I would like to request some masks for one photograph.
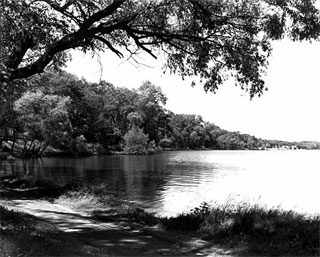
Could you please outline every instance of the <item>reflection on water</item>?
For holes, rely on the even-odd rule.
[[[320,188],[318,184],[318,180],[320,169],[320,151],[178,151],[149,156],[95,156],[83,158],[48,158],[24,160],[4,161],[0,162],[0,171],[9,174],[20,174],[33,175],[40,179],[52,180],[64,182],[71,182],[75,181],[93,183],[103,181],[110,192],[124,199],[131,200],[150,211],[165,215],[174,215],[198,206],[202,201],[224,203],[231,200],[236,202],[241,201],[257,202],[270,207],[279,205],[283,208],[320,213],[320,207],[317,199],[320,194]]]

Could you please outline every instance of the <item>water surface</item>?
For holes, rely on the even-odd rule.
[[[4,161],[0,162],[0,171],[7,173],[20,173],[33,175],[40,179],[52,180],[66,182],[78,181],[91,183],[98,182],[104,182],[110,192],[124,199],[134,201],[149,211],[164,215],[174,215],[198,206],[202,201],[224,203],[228,201],[241,202],[256,202],[264,206],[273,207],[279,206],[285,209],[294,209],[298,211],[312,213],[320,213],[320,204],[319,200],[320,192],[319,180],[320,168],[320,151],[299,151],[177,151],[148,156],[95,156],[83,158],[47,158],[27,160]]]

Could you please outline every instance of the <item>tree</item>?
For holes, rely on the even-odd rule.
[[[239,133],[235,132],[229,132],[227,133],[222,135],[217,138],[217,142],[220,149],[229,150],[241,150],[245,149],[246,145],[241,139],[241,135]]]
[[[133,113],[128,114],[128,119],[130,123],[131,127],[131,128],[124,136],[125,143],[125,147],[124,149],[126,153],[131,154],[145,154],[147,151],[148,144],[149,138],[143,131],[143,130],[138,127],[142,122],[143,120],[141,116],[136,112],[131,112]]]
[[[171,116],[170,126],[172,129],[172,137],[176,147],[181,148],[201,148],[203,144],[204,138],[204,126],[203,128],[204,123],[202,117],[198,115],[175,114]]]
[[[153,140],[157,143],[164,137],[168,129],[169,116],[167,112],[164,108],[167,99],[161,90],[161,88],[154,85],[149,81],[145,81],[139,88],[137,92],[138,92],[139,96],[136,106],[143,118],[143,122],[142,126],[145,133],[149,135],[149,139]]]
[[[129,122],[131,127],[140,127],[141,123],[142,125],[143,119],[140,114],[136,112],[132,112],[130,113],[129,113],[127,118]]]
[[[319,11],[315,7],[316,0],[166,0],[159,1],[115,0],[68,1],[51,0],[1,0],[0,5],[1,22],[0,37],[0,77],[1,87],[9,81],[26,78],[43,71],[47,66],[60,67],[68,60],[68,50],[75,49],[98,51],[108,49],[120,57],[124,56],[125,50],[132,59],[142,50],[156,58],[155,50],[160,49],[167,59],[164,68],[183,76],[198,75],[206,91],[215,91],[229,75],[234,75],[237,82],[243,89],[248,90],[251,96],[260,95],[264,89],[263,74],[267,64],[267,59],[271,52],[270,41],[287,36],[294,40],[318,39],[320,31]]]
[[[69,118],[72,124],[74,138],[78,137],[82,135],[91,142],[97,137],[97,131],[98,127],[101,127],[101,122],[98,122],[99,116],[100,115],[103,103],[101,103],[103,97],[95,92],[95,85],[92,85],[83,80],[79,79],[73,75],[63,71],[53,71],[51,70],[44,73],[40,76],[35,76],[28,80],[29,87],[37,90],[41,90],[45,95],[56,95],[68,97],[72,100],[70,104],[69,113]]]
[[[139,128],[135,127],[133,127],[125,134],[124,138],[125,142],[125,147],[124,149],[126,153],[131,154],[145,154],[147,150],[149,140],[148,135],[144,134],[143,130]]]
[[[72,127],[68,115],[68,106],[71,98],[54,95],[45,95],[40,91],[37,92],[27,92],[19,99],[15,103],[14,108],[18,115],[20,123],[23,124],[23,131],[25,142],[24,152],[34,152],[36,146],[38,151],[37,154],[41,154],[49,144],[60,148],[67,148],[71,142]],[[29,147],[26,148],[27,143],[29,143]],[[37,146],[34,142],[38,142]]]

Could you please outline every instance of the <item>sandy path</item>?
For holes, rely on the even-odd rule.
[[[135,226],[130,226],[130,224],[119,224],[111,222],[98,222],[91,219],[82,213],[74,211],[64,206],[44,200],[24,200],[16,199],[14,200],[0,200],[0,204],[12,209],[30,214],[42,219],[44,221],[53,224],[57,229],[74,237],[94,249],[95,254],[93,256],[127,256],[160,256],[164,255],[175,256],[230,256],[223,250],[217,248],[209,242],[181,234],[171,233],[150,228],[148,229]]]

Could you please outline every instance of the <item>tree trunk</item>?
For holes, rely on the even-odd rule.
[[[16,134],[14,131],[13,136],[12,143],[11,152],[14,152],[14,148],[16,141]]]
[[[28,151],[30,152],[34,142],[34,138],[33,138],[29,146]]]
[[[21,151],[25,153],[26,151],[27,140],[25,140],[24,143],[23,151]]]
[[[41,146],[39,152],[39,156],[42,156],[43,152],[45,151],[48,146],[48,143],[45,143],[44,147],[41,149]]]

